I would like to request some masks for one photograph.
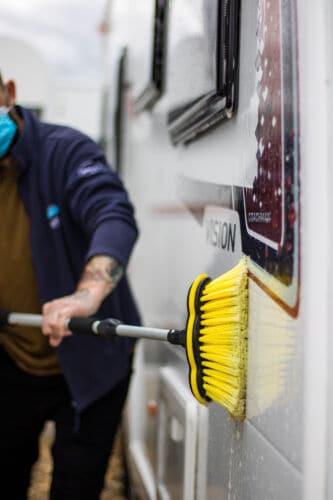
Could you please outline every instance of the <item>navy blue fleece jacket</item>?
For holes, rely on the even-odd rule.
[[[17,159],[19,171],[19,191],[30,219],[30,243],[41,303],[73,293],[76,287],[86,262],[90,257],[100,254],[112,256],[126,268],[137,234],[132,205],[117,174],[109,167],[102,151],[93,141],[81,133],[70,128],[41,122],[27,109],[16,107],[24,121],[24,127],[12,151],[12,155]],[[128,374],[133,341],[119,338],[114,342],[92,337],[74,335],[64,339],[58,349],[60,364],[78,410],[82,410],[95,400],[102,396]],[[139,315],[125,275],[116,288],[104,301],[98,313],[99,317],[115,317],[129,324],[139,324]]]

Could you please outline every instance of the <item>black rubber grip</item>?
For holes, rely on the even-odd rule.
[[[168,333],[167,338],[168,342],[175,345],[180,345],[184,347],[185,349],[186,345],[186,333],[184,330],[178,331],[180,330],[170,330]]]
[[[122,323],[118,320],[113,318],[108,318],[103,320],[99,320],[98,318],[91,317],[89,318],[71,318],[68,324],[68,328],[71,332],[75,334],[94,335],[100,336],[109,339],[114,339],[116,336],[116,327]],[[94,331],[92,327],[95,322],[98,322],[97,327],[97,331]]]
[[[117,326],[121,324],[121,321],[118,320],[113,318],[109,318],[102,320],[98,326],[98,335],[108,339],[112,339],[116,338],[117,334],[116,330]]]
[[[77,334],[91,335],[94,334],[92,327],[95,321],[98,321],[97,318],[90,317],[88,318],[83,318],[79,317],[75,318],[69,319],[68,328],[72,333]]]
[[[10,313],[7,311],[0,310],[0,327],[3,326],[8,325],[8,318]]]

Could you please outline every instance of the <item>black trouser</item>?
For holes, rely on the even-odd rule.
[[[56,427],[56,438],[52,449],[53,461],[53,477],[50,496],[50,500],[97,500],[103,487],[104,477],[110,453],[119,422],[129,383],[129,377],[121,382],[108,394],[94,403],[80,415],[79,426],[75,429],[76,414],[72,406],[70,396],[63,376],[39,377],[27,374],[18,368],[4,351],[0,348],[0,500],[25,500],[29,486],[31,469],[38,456],[38,438],[46,420],[54,420]]]

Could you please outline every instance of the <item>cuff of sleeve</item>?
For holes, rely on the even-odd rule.
[[[108,219],[99,224],[92,236],[88,252],[86,256],[86,261],[97,255],[106,255],[112,257],[125,268],[126,267],[132,250],[137,237],[137,230],[125,222],[118,219]]]

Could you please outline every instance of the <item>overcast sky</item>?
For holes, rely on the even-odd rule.
[[[8,35],[23,39],[40,49],[59,77],[86,77],[93,78],[100,73],[101,49],[101,36],[97,31],[102,18],[106,0],[0,0],[0,35]]]

